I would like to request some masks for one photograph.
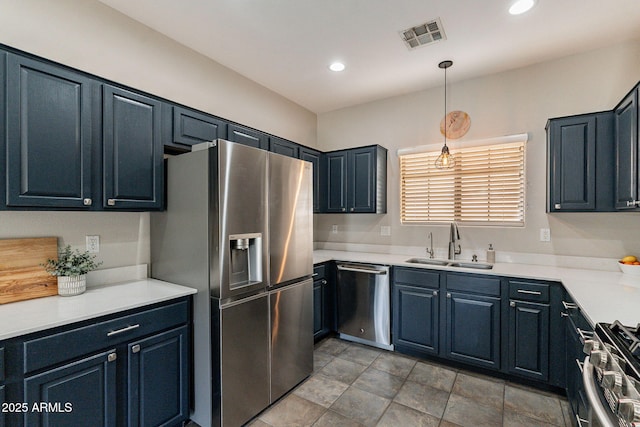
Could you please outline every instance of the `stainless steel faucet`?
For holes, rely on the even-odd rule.
[[[459,243],[456,250],[456,242],[460,240],[460,237],[458,227],[455,222],[451,222],[450,227],[450,237],[448,251],[448,259],[454,260],[456,255],[461,254],[461,247]]]
[[[433,239],[433,235],[431,231],[428,236],[430,243],[430,248],[428,248],[426,249],[426,253],[429,254],[429,258],[432,259],[434,258]]]

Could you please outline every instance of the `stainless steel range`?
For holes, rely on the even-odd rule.
[[[589,426],[601,426],[640,427],[640,324],[634,328],[626,327],[617,322],[611,323],[597,323],[593,336],[585,342],[584,350],[587,355],[584,362],[583,379],[589,402],[591,406],[591,420],[579,420],[579,422],[587,421]]]

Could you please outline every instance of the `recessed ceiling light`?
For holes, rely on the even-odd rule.
[[[516,0],[511,6],[509,9],[509,13],[513,15],[518,15],[524,13],[528,11],[534,6],[535,2],[535,0]]]
[[[345,69],[345,65],[343,63],[339,62],[333,62],[329,67],[329,69],[335,72],[339,72],[344,70]]]

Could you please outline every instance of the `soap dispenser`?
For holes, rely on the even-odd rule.
[[[490,242],[488,250],[486,252],[486,256],[487,262],[492,264],[495,263],[495,252],[493,248],[491,243]]]

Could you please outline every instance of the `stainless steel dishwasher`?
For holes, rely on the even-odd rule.
[[[392,350],[390,327],[390,290],[389,267],[377,265],[348,263],[337,263],[337,314],[338,320],[337,329],[341,338],[382,348]]]

